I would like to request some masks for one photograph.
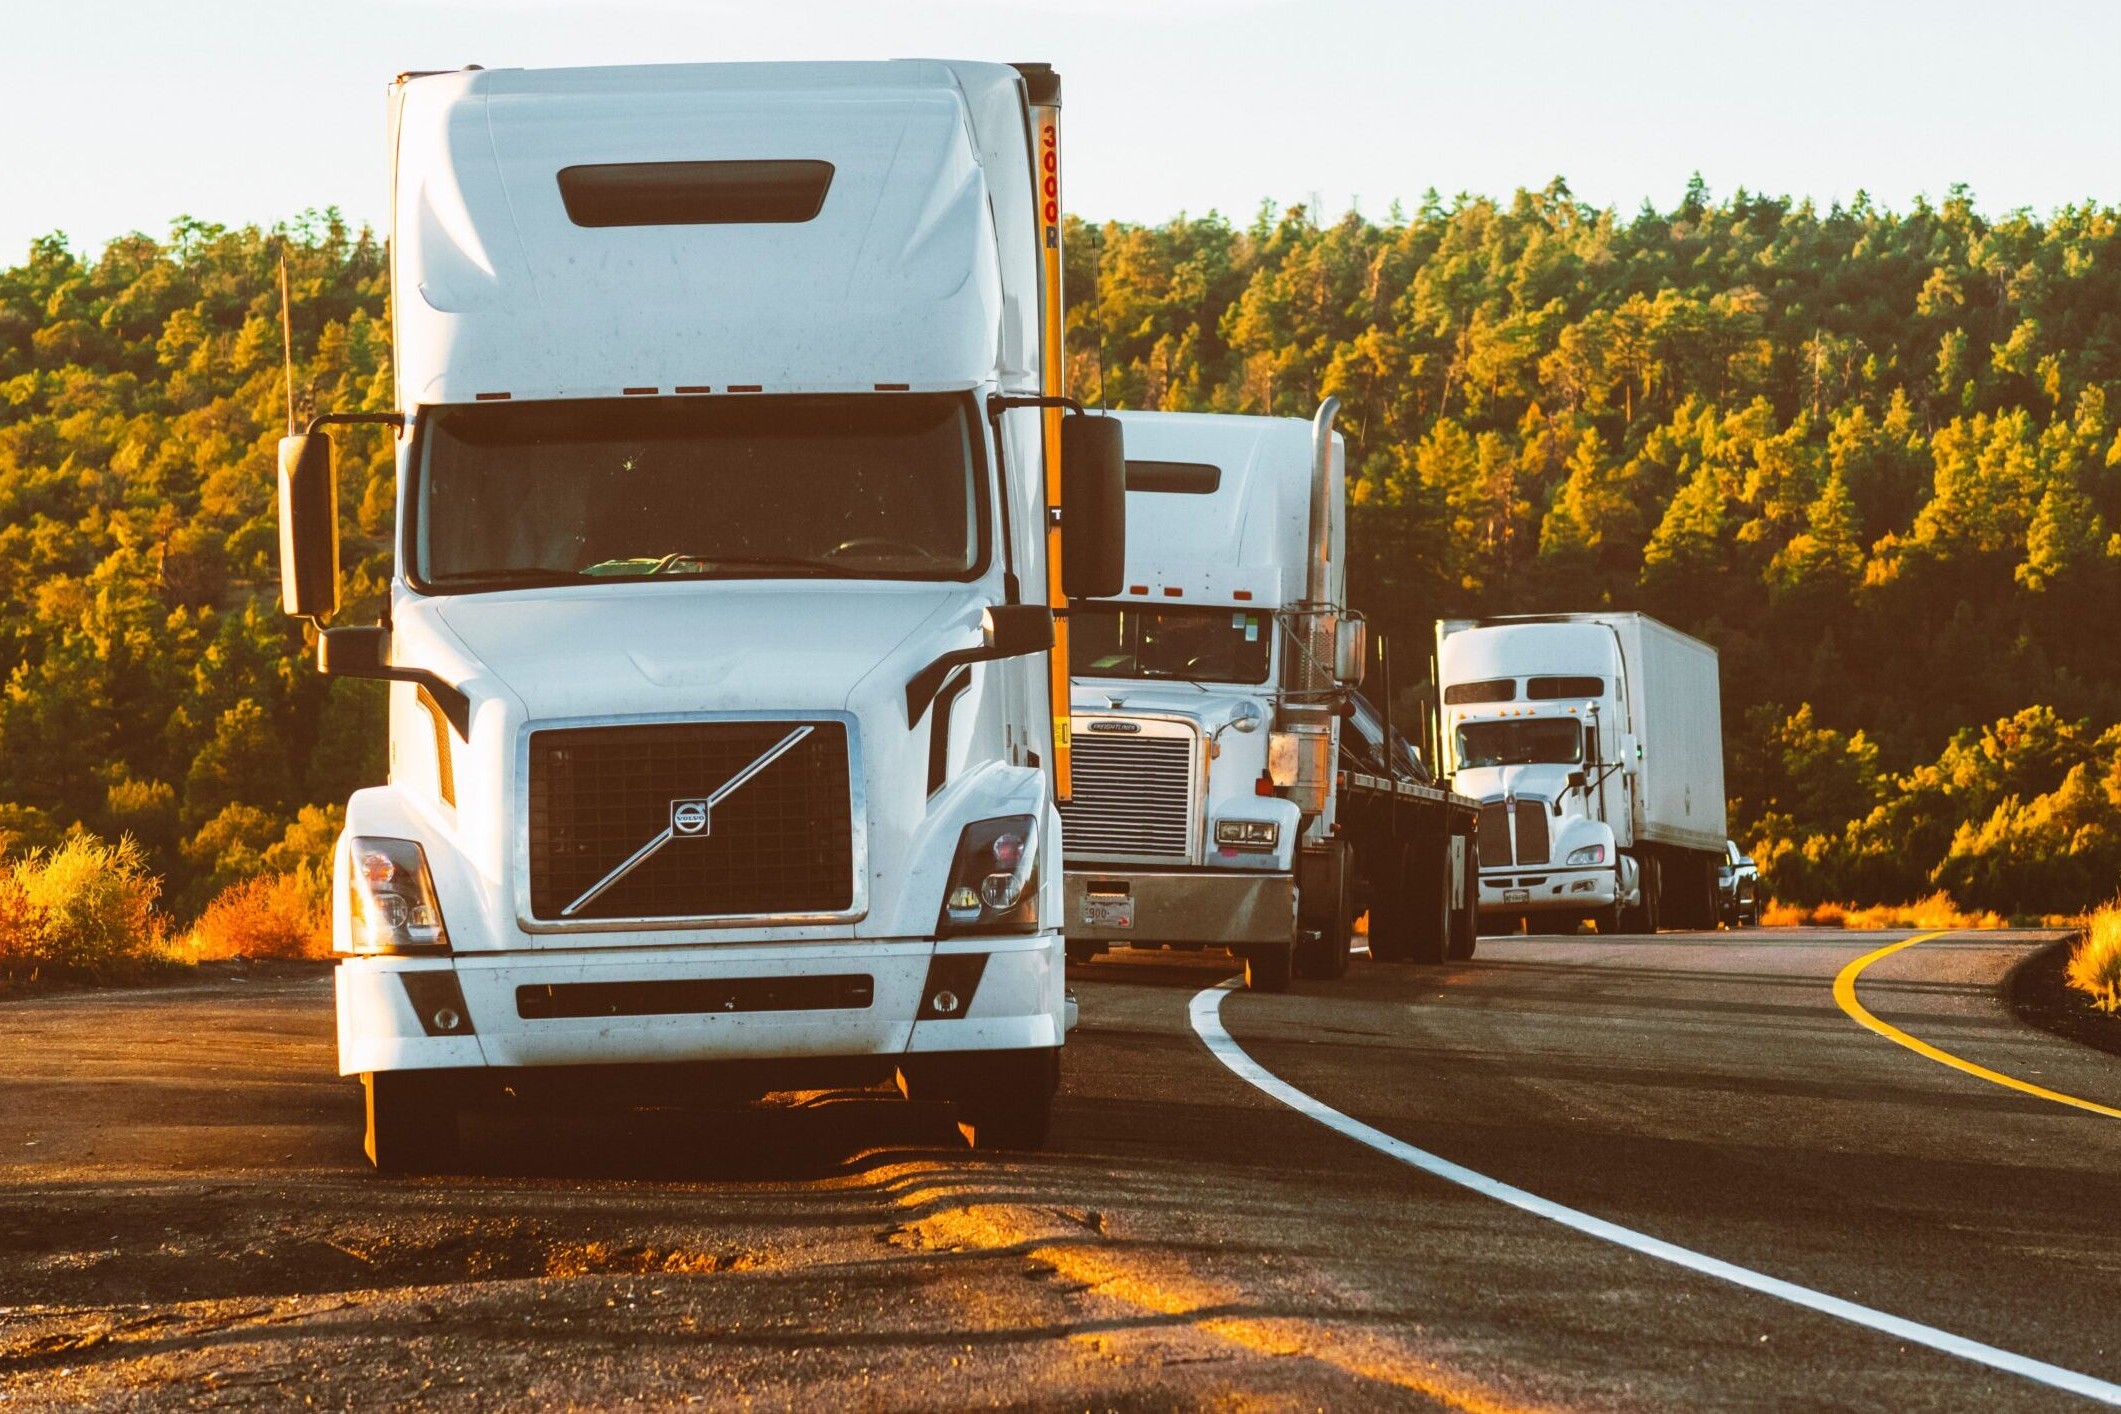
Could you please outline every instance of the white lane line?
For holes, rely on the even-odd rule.
[[[1234,979],[1195,994],[1189,1008],[1192,1027],[1217,1059],[1246,1082],[1285,1105],[1343,1135],[1420,1170],[1493,1199],[1627,1249],[1913,1343],[2111,1405],[2121,1406],[2121,1386],[1769,1276],[1576,1210],[1459,1165],[1360,1122],[1305,1093],[1262,1067],[1224,1030],[1218,1015],[1223,1000],[1239,983]]]

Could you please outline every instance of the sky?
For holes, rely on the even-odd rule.
[[[741,0],[0,0],[0,267],[21,260],[32,238],[58,230],[83,252],[134,229],[160,235],[179,214],[234,227],[335,205],[357,224],[386,225],[385,86],[399,70],[709,60],[929,57],[1050,61],[1064,76],[1065,205],[1087,218],[1151,222],[1214,210],[1247,221],[1265,200],[1384,217],[1395,199],[1413,209],[1426,189],[1499,195],[1564,177],[1578,199],[1632,213],[1646,199],[1669,210],[1697,170],[1718,196],[1736,189],[1846,203],[1860,190],[1895,209],[1966,183],[1985,212],[2121,200],[2121,129],[2112,74],[2121,49],[2121,6],[2104,0],[1544,1],[1238,0]]]

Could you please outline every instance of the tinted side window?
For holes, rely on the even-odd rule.
[[[1605,682],[1600,676],[1550,676],[1530,678],[1527,683],[1527,698],[1531,700],[1547,700],[1600,697],[1604,694]]]
[[[1515,679],[1494,679],[1453,684],[1445,687],[1443,699],[1446,704],[1505,702],[1516,700]]]

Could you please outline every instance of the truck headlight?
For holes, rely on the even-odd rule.
[[[359,953],[431,952],[448,949],[449,943],[422,846],[415,841],[376,837],[355,837],[350,840],[350,905],[352,950]]]
[[[1604,845],[1598,844],[1578,848],[1571,851],[1566,858],[1566,864],[1571,866],[1603,864],[1606,859],[1606,850]]]
[[[1036,818],[1025,815],[976,821],[964,828],[954,859],[938,929],[939,935],[986,931],[1032,931],[1038,924],[1036,891],[1030,887],[1036,873],[1039,837]]]
[[[1215,824],[1215,838],[1218,845],[1241,850],[1273,850],[1278,846],[1279,823],[1271,820],[1220,820]]]

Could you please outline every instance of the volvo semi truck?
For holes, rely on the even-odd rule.
[[[1085,961],[1114,945],[1224,947],[1243,960],[1249,986],[1278,991],[1295,975],[1334,978],[1348,967],[1351,924],[1367,910],[1370,954],[1379,961],[1469,957],[1475,940],[1473,857],[1474,803],[1436,785],[1379,722],[1382,751],[1344,751],[1343,735],[1367,655],[1363,620],[1346,605],[1344,443],[1332,426],[1338,403],[1329,398],[1313,419],[1124,411],[1129,547],[1123,594],[1070,604],[1075,794],[1064,808],[1066,856],[1065,924],[1072,958]]]
[[[395,408],[325,414],[281,445],[283,608],[316,624],[323,673],[388,681],[389,782],[353,795],[333,865],[338,1066],[366,1087],[368,1156],[381,1169],[427,1169],[452,1160],[460,1108],[484,1096],[694,1099],[825,1084],[898,1082],[910,1096],[950,1102],[972,1143],[1030,1147],[1043,1141],[1065,1025],[1058,801],[1069,781],[1053,605],[1114,592],[1123,559],[1123,468],[1117,421],[1062,412],[1058,80],[1045,66],[904,61],[460,71],[403,76],[389,88]],[[395,565],[380,623],[337,626],[338,505],[327,425],[380,421],[396,438]]]
[[[1442,747],[1459,789],[1481,800],[1479,909],[1490,927],[1522,922],[1535,931],[1593,921],[1601,932],[1715,927],[1726,829],[1718,658],[1715,649],[1640,613],[1576,613],[1442,621],[1437,626],[1437,671],[1442,713]]]

